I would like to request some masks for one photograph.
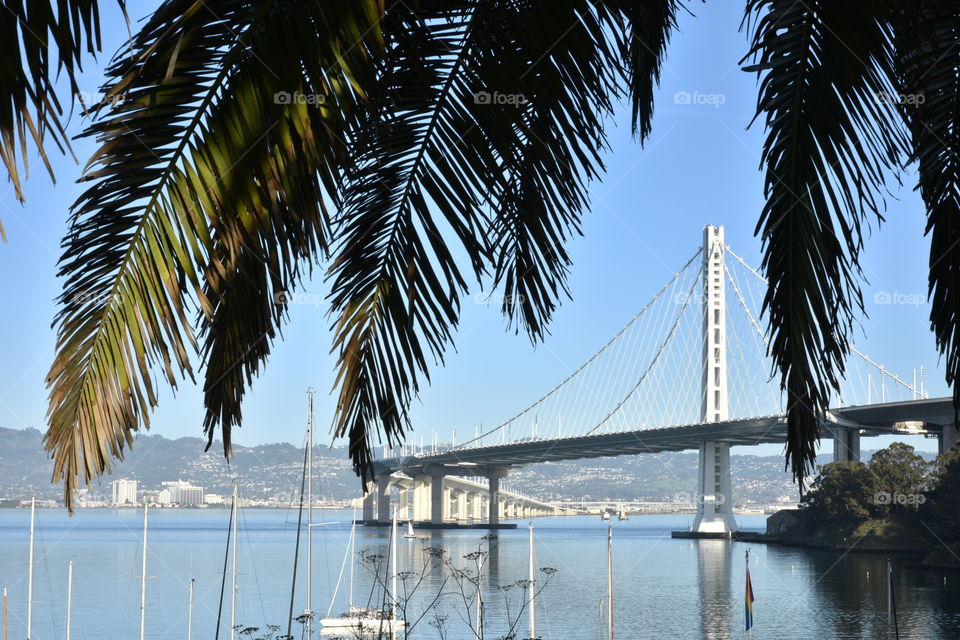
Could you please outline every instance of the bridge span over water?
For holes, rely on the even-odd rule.
[[[516,517],[516,511],[504,511],[501,482],[513,468],[545,462],[687,450],[699,450],[697,513],[691,535],[726,536],[735,529],[730,484],[730,447],[785,443],[786,429],[782,393],[772,377],[759,310],[766,282],[723,242],[723,228],[705,227],[702,247],[674,277],[612,338],[578,368],[513,417],[459,445],[428,448],[402,447],[376,462],[377,484],[369,486],[364,503],[364,519],[370,523],[389,518],[391,494],[397,488],[402,517],[437,525],[462,520],[497,527],[503,517]],[[900,377],[850,344],[848,369],[829,411],[821,421],[822,436],[833,439],[834,460],[859,460],[861,437],[897,434],[939,437],[942,451],[958,440],[950,398],[929,398],[924,390],[924,370]],[[473,477],[473,489],[461,491],[452,488],[456,477]],[[469,516],[458,520],[450,515],[458,512]]]

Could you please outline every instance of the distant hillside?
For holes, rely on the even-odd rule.
[[[586,500],[672,500],[696,492],[696,452],[654,454],[540,464],[511,471],[504,485],[544,499]],[[222,456],[219,442],[204,454],[205,440],[194,438],[167,439],[159,435],[139,435],[124,461],[114,466],[112,475],[101,479],[90,491],[95,496],[109,496],[111,480],[122,478],[137,479],[145,490],[158,489],[163,481],[182,479],[203,487],[209,493],[229,494],[231,470]],[[35,494],[39,498],[60,499],[61,487],[50,483],[53,465],[42,450],[40,431],[0,429],[0,500],[23,499]],[[245,496],[290,501],[299,489],[303,450],[287,443],[246,447],[234,444],[233,469],[241,479]],[[784,495],[793,500],[798,494],[780,456],[733,455],[732,462],[734,502],[772,503]],[[358,496],[361,489],[343,447],[317,447],[315,454],[315,493],[326,499],[345,499]],[[821,457],[818,462],[829,462],[829,456]],[[863,452],[864,461],[873,452]]]
[[[96,495],[109,495],[112,480],[120,478],[137,479],[145,490],[158,489],[161,482],[181,479],[203,487],[209,493],[229,494],[232,471],[242,478],[244,493],[250,497],[269,498],[288,498],[299,490],[304,451],[288,443],[272,444],[250,447],[234,444],[235,457],[228,465],[221,452],[223,447],[217,441],[208,452],[204,452],[206,441],[199,438],[183,438],[171,440],[158,435],[138,435],[133,447],[126,452],[124,461],[113,465],[113,473],[101,479],[90,491]],[[61,486],[51,484],[52,464],[43,451],[40,432],[34,429],[16,430],[0,428],[0,499],[20,499],[35,495],[39,498],[60,499]],[[314,454],[315,470],[315,492],[325,498],[338,499],[359,495],[359,482],[353,473],[344,448],[317,447]]]

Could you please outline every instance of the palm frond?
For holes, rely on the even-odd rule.
[[[0,158],[14,187],[17,199],[24,200],[18,155],[27,171],[29,148],[32,143],[50,175],[55,178],[46,153],[47,138],[62,151],[67,147],[67,138],[60,120],[63,110],[53,86],[56,74],[63,72],[68,79],[72,95],[77,93],[76,75],[82,68],[82,56],[101,50],[98,4],[96,0],[62,0],[55,3],[50,0],[3,0],[0,6],[0,78]],[[2,225],[0,225],[0,239],[4,238]]]
[[[391,444],[406,433],[410,400],[451,341],[468,279],[481,279],[492,263],[496,283],[521,294],[505,296],[505,312],[519,321],[535,339],[540,336],[563,286],[564,241],[575,229],[586,199],[584,186],[600,163],[598,152],[605,142],[600,123],[620,80],[607,19],[590,2],[510,3],[475,0],[436,6],[393,7],[384,22],[385,59],[371,117],[355,134],[358,155],[348,171],[343,213],[334,229],[338,239],[331,273],[339,395],[335,435],[349,435],[354,468],[365,478],[371,472],[371,437],[378,432]]]
[[[813,467],[820,420],[844,370],[854,312],[863,310],[858,259],[865,224],[881,218],[883,203],[878,193],[905,144],[902,123],[890,98],[894,95],[891,38],[886,2],[843,3],[830,1],[749,0],[746,17],[755,27],[750,55],[754,62],[745,68],[761,76],[757,117],[763,117],[767,132],[762,158],[765,173],[765,204],[757,229],[763,240],[763,266],[770,283],[764,302],[771,334],[770,351],[788,402],[787,462],[796,480],[801,481]]]
[[[956,65],[957,48],[960,44],[960,1],[934,2],[924,0],[911,4],[895,19],[900,82],[898,99],[911,134],[912,160],[916,162],[919,176],[918,188],[927,212],[927,233],[931,239],[929,266],[929,295],[931,302],[930,322],[938,350],[944,356],[946,381],[952,388],[955,407],[960,408],[960,328],[960,154],[960,71]]]
[[[191,359],[198,350],[187,312],[199,305],[207,359],[208,434],[223,419],[225,442],[239,418],[239,402],[244,390],[243,376],[229,375],[234,366],[249,373],[268,353],[257,347],[274,326],[239,306],[256,295],[272,304],[274,282],[286,282],[298,271],[297,262],[314,253],[322,220],[322,180],[330,188],[333,159],[338,91],[353,92],[346,70],[350,54],[364,49],[356,38],[372,31],[373,3],[325,3],[331,15],[322,14],[316,2],[292,26],[289,2],[169,0],[160,7],[131,44],[130,53],[112,64],[105,100],[95,111],[104,116],[86,132],[102,143],[85,177],[94,183],[76,203],[61,268],[67,286],[60,300],[58,353],[49,377],[51,388],[50,425],[44,441],[55,460],[55,477],[64,480],[66,502],[81,476],[86,481],[108,469],[110,458],[121,458],[135,431],[149,426],[149,412],[156,403],[154,369],[161,364],[163,379],[175,388],[179,379],[192,373]],[[321,29],[322,38],[300,39],[300,58],[272,57],[256,45],[278,39],[282,26]],[[333,98],[323,105],[280,98],[281,91]],[[245,326],[224,328],[229,320],[247,322]],[[362,14],[364,25],[348,22]],[[275,54],[290,49],[274,45]]]
[[[676,29],[678,10],[686,8],[681,0],[655,0],[644,2],[634,2],[627,0],[607,0],[606,4],[612,11],[614,16],[621,16],[624,24],[613,33],[620,35],[618,46],[629,84],[632,107],[632,129],[644,141],[651,131],[654,104],[654,91],[659,82],[664,57],[672,32]]]

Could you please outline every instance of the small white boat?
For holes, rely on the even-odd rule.
[[[604,510],[601,515],[601,519],[605,521],[609,521],[610,519],[610,515],[609,511],[605,510]]]
[[[407,525],[407,530],[403,537],[406,539],[416,539],[417,537],[415,533],[412,525],[412,521],[408,521]]]
[[[320,620],[322,635],[341,635],[348,632],[351,636],[360,639],[390,637],[395,636],[407,625],[407,621],[395,615],[399,610],[397,598],[397,576],[398,572],[397,555],[397,523],[396,512],[394,512],[389,543],[390,551],[390,559],[386,569],[391,578],[390,605],[384,609],[354,607],[352,603],[352,564],[351,569],[350,604],[348,611],[336,617],[328,617]],[[351,554],[353,534],[351,534]]]

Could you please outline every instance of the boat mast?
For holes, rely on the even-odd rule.
[[[536,636],[535,631],[535,571],[534,548],[533,525],[532,527],[532,520],[529,524],[529,555],[528,560],[529,572],[528,583],[529,623],[529,639],[535,640]]]
[[[392,603],[392,614],[395,619],[398,606],[397,587],[397,543],[398,539],[397,532],[397,511],[395,507],[393,514],[391,529],[391,537],[390,541],[391,551],[390,570],[392,574],[392,583],[391,587]]]
[[[3,640],[7,640],[7,586],[6,583],[3,587]]]
[[[187,640],[192,640],[192,623],[193,601],[193,595],[195,579],[191,578],[189,583],[188,596],[188,619]]]
[[[70,640],[71,632],[72,595],[73,560],[68,561],[67,597],[66,626],[65,634],[66,640]]]
[[[313,474],[312,470],[313,442],[313,398],[314,392],[312,388],[308,388],[307,392],[308,400],[307,454],[307,523],[306,527],[307,535],[307,569],[306,620],[306,633],[308,640],[312,638],[312,559],[312,511],[313,507],[312,490]]]
[[[31,513],[30,526],[29,549],[28,578],[27,620],[27,640],[32,640],[32,616],[33,592],[34,545],[35,525],[35,498],[31,498]]]
[[[352,611],[354,605],[353,598],[354,569],[355,555],[356,510],[354,509],[350,540],[350,568],[349,591],[349,607],[348,611]]]
[[[614,613],[613,598],[612,559],[612,523],[608,527],[607,571],[607,627],[609,640],[614,640],[614,632],[613,611]]]
[[[146,593],[147,563],[147,543],[148,521],[148,504],[145,498],[144,503],[143,545],[142,553],[141,582],[140,622],[140,640],[144,640],[145,636],[145,615]]]
[[[232,508],[232,547],[231,551],[232,555],[231,586],[231,628],[230,637],[236,640],[236,606],[237,584],[237,525],[238,519],[237,515],[238,499],[238,489],[236,479],[233,483]]]

